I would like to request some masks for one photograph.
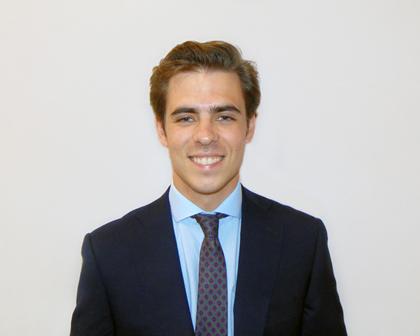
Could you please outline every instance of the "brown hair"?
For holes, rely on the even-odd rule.
[[[156,117],[159,121],[164,121],[166,105],[166,100],[168,85],[171,78],[177,74],[183,72],[202,70],[219,70],[237,73],[240,80],[246,108],[246,114],[248,120],[257,114],[256,110],[260,102],[260,90],[257,71],[254,63],[243,59],[239,50],[235,46],[223,41],[213,41],[201,43],[194,41],[187,41],[176,46],[160,61],[159,65],[154,67],[150,81],[150,102]]]

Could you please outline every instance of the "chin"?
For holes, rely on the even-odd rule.
[[[232,183],[234,179],[229,179],[231,180],[223,181],[198,181],[192,184],[191,185],[192,189],[197,193],[205,195],[209,195],[218,193],[222,191],[226,188],[237,186],[235,182],[233,186]]]
[[[223,189],[223,187],[218,185],[212,184],[211,185],[202,183],[196,183],[198,184],[191,185],[191,189],[196,193],[206,195],[210,195],[216,193],[222,189]]]

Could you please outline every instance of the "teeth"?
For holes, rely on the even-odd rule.
[[[192,157],[192,160],[196,163],[202,165],[209,165],[213,164],[222,160],[222,157],[218,156],[216,157]]]

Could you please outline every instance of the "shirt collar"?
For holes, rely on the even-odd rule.
[[[196,205],[179,192],[176,188],[172,182],[169,192],[169,199],[172,215],[175,221],[178,222],[184,219],[192,216],[198,213],[213,213],[217,212],[225,214],[229,216],[238,217],[238,219],[241,215],[242,195],[241,189],[241,185],[239,182],[235,188],[231,193],[215,210],[211,212],[205,211]]]

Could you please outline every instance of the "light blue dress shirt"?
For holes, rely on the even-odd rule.
[[[193,325],[195,330],[196,318],[200,250],[204,235],[200,226],[192,216],[198,213],[213,213],[217,212],[226,214],[227,216],[219,221],[219,238],[224,254],[226,263],[227,273],[228,315],[228,336],[234,336],[234,320],[233,311],[235,296],[240,244],[241,216],[242,195],[240,182],[233,191],[213,212],[207,212],[198,207],[179,192],[172,183],[169,192],[169,200],[172,214],[173,224],[179,256],[186,293]]]

